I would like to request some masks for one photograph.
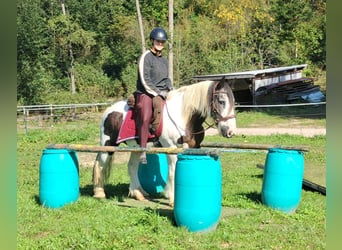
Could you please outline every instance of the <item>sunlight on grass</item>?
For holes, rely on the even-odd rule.
[[[245,128],[252,127],[264,128],[275,127],[288,127],[292,128],[299,127],[326,128],[326,121],[325,117],[323,118],[316,117],[310,118],[306,117],[294,116],[295,115],[288,116],[281,114],[272,114],[272,112],[268,112],[246,111],[237,111],[237,127],[247,127]]]

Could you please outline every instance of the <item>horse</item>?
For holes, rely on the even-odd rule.
[[[162,147],[175,148],[179,146],[193,148],[199,148],[205,136],[205,131],[203,124],[208,117],[212,118],[218,130],[218,134],[224,137],[229,138],[235,134],[236,130],[235,103],[233,92],[228,83],[223,79],[219,81],[206,80],[177,88],[170,91],[165,101],[162,114],[162,129],[158,141]],[[131,139],[123,142],[118,142],[118,138],[121,126],[130,108],[126,100],[122,100],[114,103],[105,110],[102,117],[100,131],[100,146],[117,146],[121,143],[138,146],[136,138]],[[93,169],[93,188],[95,198],[106,198],[104,190],[104,185],[108,180],[110,174],[113,161],[114,153],[99,152],[96,157]],[[131,152],[130,158],[128,162],[128,172],[130,180],[128,196],[137,200],[146,200],[149,194],[141,187],[138,176],[139,158],[140,152]],[[174,204],[174,179],[177,155],[173,154],[167,154],[168,168],[168,180],[164,190],[164,194],[172,208]]]

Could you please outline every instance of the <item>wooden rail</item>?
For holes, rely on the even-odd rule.
[[[261,144],[239,144],[217,143],[213,143],[207,142],[200,145],[205,148],[175,148],[153,147],[148,148],[134,147],[102,146],[98,146],[78,144],[51,144],[47,145],[46,149],[65,149],[78,151],[85,152],[91,152],[95,153],[102,152],[144,152],[152,154],[164,153],[167,154],[176,154],[183,153],[181,154],[204,155],[215,155],[217,156],[221,154],[224,148],[249,149],[267,150],[271,148],[278,148],[292,150],[305,151],[309,151],[308,147],[300,146],[298,147],[280,146]]]
[[[100,152],[144,152],[152,154],[164,153],[165,154],[180,154],[178,153],[193,155],[207,155],[216,156],[220,155],[221,151],[222,150],[214,148],[212,149],[204,149],[198,148],[200,149],[189,148],[185,149],[181,148],[175,148],[153,147],[149,148],[133,147],[126,147],[104,146],[96,146],[77,144],[50,144],[45,148],[50,149],[65,149],[78,151],[85,152],[91,152],[95,153]]]
[[[246,149],[252,149],[263,150],[267,150],[271,148],[277,148],[290,150],[305,151],[309,151],[309,148],[305,146],[298,146],[294,147],[290,146],[272,145],[266,144],[235,144],[223,143],[219,143],[203,142],[205,143],[201,143],[201,147],[205,147],[222,148],[227,148]]]

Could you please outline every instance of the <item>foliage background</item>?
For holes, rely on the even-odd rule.
[[[142,50],[135,1],[131,0],[87,0],[81,1],[69,0],[65,1],[66,15],[63,15],[60,2],[56,0],[17,0],[17,105],[27,105],[53,103],[74,103],[105,100],[125,97],[135,89],[137,69],[136,64]],[[230,72],[307,63],[308,67],[305,74],[315,78],[318,84],[325,87],[326,0],[316,0],[286,1],[280,0],[174,0],[174,86],[189,84],[193,75]],[[146,45],[149,46],[148,36],[151,29],[156,26],[161,26],[168,30],[168,1],[139,0],[142,13]],[[71,43],[75,60],[76,94],[71,94],[70,85],[70,62],[69,47]]]

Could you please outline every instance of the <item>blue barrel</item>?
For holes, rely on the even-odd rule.
[[[40,203],[44,206],[51,208],[59,208],[67,204],[77,201],[79,194],[79,169],[78,160],[76,152],[63,149],[44,149],[40,162],[39,195]]]
[[[222,191],[222,175],[219,157],[214,157],[206,155],[193,155],[179,154],[176,165],[175,178],[175,190],[174,213],[175,220],[178,226],[184,226],[191,232],[209,232],[215,230],[218,224],[221,213]]]
[[[261,198],[263,203],[268,206],[282,211],[287,213],[291,213],[295,212],[300,202],[302,190],[302,184],[304,172],[304,161],[303,152],[295,150],[288,150],[277,148],[273,148],[268,151],[265,163]]]
[[[155,195],[163,192],[167,182],[168,176],[168,162],[166,154],[146,154],[147,164],[139,164],[138,171],[138,178],[142,187],[147,193],[151,195]]]

